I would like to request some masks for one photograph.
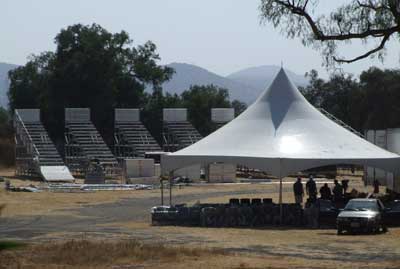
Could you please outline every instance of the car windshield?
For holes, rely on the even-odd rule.
[[[344,209],[344,210],[349,211],[378,211],[379,209],[377,204],[375,201],[371,201],[365,200],[366,201],[356,200],[352,200],[348,202],[348,203]]]

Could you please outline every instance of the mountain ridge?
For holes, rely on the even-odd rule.
[[[189,89],[191,85],[204,85],[213,84],[220,87],[228,89],[231,100],[237,99],[246,103],[250,104],[266,89],[280,69],[280,66],[268,65],[246,68],[232,73],[227,76],[221,76],[206,69],[192,64],[174,62],[167,65],[168,66],[174,68],[176,72],[170,81],[163,84],[163,89],[167,92],[180,94],[185,90]],[[291,71],[286,69],[289,76],[297,86],[304,86],[308,84],[308,82],[306,78]]]
[[[18,65],[2,62],[0,62],[0,107],[7,108],[8,104],[8,99],[7,94],[9,86],[8,75],[9,71],[18,67]]]

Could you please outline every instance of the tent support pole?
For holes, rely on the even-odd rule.
[[[172,185],[173,173],[172,170],[169,174],[169,203],[171,207],[172,205]]]
[[[280,216],[280,223],[282,226],[283,222],[283,204],[282,197],[283,187],[281,171],[282,163],[281,157],[279,160],[279,198]]]
[[[163,207],[164,203],[164,185],[163,178],[161,178],[160,181],[161,198],[161,204]]]

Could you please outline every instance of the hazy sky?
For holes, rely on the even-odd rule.
[[[327,73],[321,65],[321,58],[319,52],[303,47],[300,40],[288,40],[270,25],[260,25],[258,5],[261,0],[113,0],[0,0],[0,62],[24,64],[28,55],[55,49],[54,38],[61,28],[77,23],[90,24],[95,22],[112,32],[127,30],[135,44],[141,44],[148,40],[155,42],[163,64],[173,62],[184,62],[199,65],[223,76],[246,67],[262,65],[280,65],[282,60],[285,67],[300,74],[315,68],[325,77]],[[365,60],[355,64],[344,66],[344,71],[356,74],[372,65],[390,68],[399,66],[399,42],[391,41],[386,62],[382,65],[379,61]],[[346,48],[346,55],[356,55],[363,47],[359,45],[353,45]],[[322,0],[325,10],[331,8],[337,1]]]

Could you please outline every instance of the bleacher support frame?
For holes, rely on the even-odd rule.
[[[182,108],[178,109],[163,109],[163,131],[162,135],[163,139],[163,147],[164,151],[169,152],[173,152],[186,147],[199,141],[202,137],[199,133],[187,119],[187,110]]]
[[[108,147],[90,119],[90,110],[87,108],[65,108],[65,156],[66,164],[74,175],[82,177],[85,176],[91,161],[97,159],[102,167],[107,178],[117,179],[121,179],[122,170],[116,159]]]
[[[61,156],[53,143],[49,137],[47,132],[40,119],[40,109],[16,109],[14,115],[15,139],[16,175],[21,176],[40,177],[47,181],[70,181],[74,179],[67,168],[66,168]]]
[[[16,163],[15,174],[18,176],[40,177],[39,166],[39,153],[28,132],[23,121],[20,116],[18,110],[15,110],[14,116],[15,140],[15,149]]]
[[[161,148],[140,120],[140,109],[115,109],[114,137],[115,143],[115,154],[118,159],[131,158],[144,158],[146,152],[161,151]]]

